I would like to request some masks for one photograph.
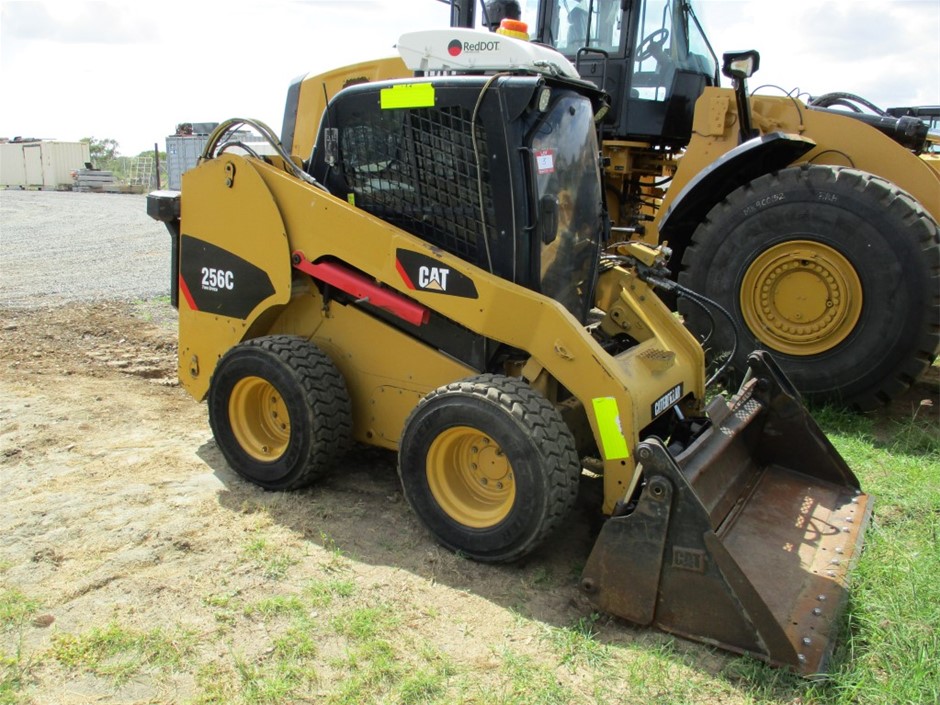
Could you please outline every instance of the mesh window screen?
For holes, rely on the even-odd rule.
[[[485,216],[481,219],[477,163],[471,131],[471,113],[462,107],[368,112],[356,125],[343,128],[340,139],[344,176],[350,190],[355,194],[357,206],[447,251],[478,264],[483,246],[480,237],[484,227],[491,228],[494,221],[491,186],[489,182],[486,138],[482,125],[477,124],[476,137],[482,181]]]

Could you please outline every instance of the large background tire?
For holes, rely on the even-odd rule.
[[[219,448],[233,470],[246,479],[268,490],[294,489],[307,485],[326,470],[348,450],[351,444],[351,404],[343,378],[329,358],[311,342],[291,336],[271,336],[249,340],[231,349],[220,359],[210,383],[208,403],[210,424]]]
[[[854,169],[819,165],[790,168],[758,178],[735,191],[709,212],[683,255],[679,283],[721,303],[734,317],[742,336],[733,366],[744,371],[746,355],[756,347],[769,349],[796,387],[805,395],[817,401],[848,403],[862,409],[876,408],[906,390],[932,363],[940,342],[940,250],[937,224],[911,197],[883,179]],[[701,338],[708,334],[710,322],[698,308],[680,299],[680,308],[690,329]],[[714,354],[731,350],[731,330],[718,315],[716,329],[706,347]]]
[[[576,500],[581,468],[571,433],[554,407],[523,381],[498,375],[484,375],[443,386],[422,399],[405,424],[399,451],[399,473],[407,500],[421,521],[445,547],[480,561],[503,562],[515,560],[529,553],[568,516]]]

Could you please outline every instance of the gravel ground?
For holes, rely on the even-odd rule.
[[[15,307],[52,305],[60,303],[101,299],[140,301],[168,295],[170,272],[170,239],[164,226],[146,215],[146,196],[138,195],[0,190],[0,304]]]

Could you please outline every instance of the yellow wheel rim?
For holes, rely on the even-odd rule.
[[[290,420],[288,411],[281,395],[274,386],[262,378],[253,376],[243,378],[236,383],[230,396],[228,410],[231,427],[236,440],[244,451],[256,460],[264,462],[274,461],[281,457],[287,448],[290,436]]]
[[[435,438],[428,450],[426,472],[430,490],[438,505],[455,521],[470,528],[487,528],[496,525],[507,517],[515,503],[515,485],[511,464],[499,445],[489,436],[472,427],[458,426],[446,430]]]
[[[762,252],[748,268],[740,292],[740,301],[744,319],[751,332],[769,349],[796,356],[816,355],[832,349],[846,338],[858,322],[862,307],[862,286],[854,267],[842,254],[832,248],[817,242],[797,240],[776,245]]]

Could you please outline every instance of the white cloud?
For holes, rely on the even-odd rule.
[[[404,31],[447,26],[448,7],[433,0],[275,0],[262,3],[200,1],[18,2],[3,0],[0,22],[0,136],[27,135],[74,140],[86,136],[117,138],[123,154],[135,154],[163,141],[179,122],[219,121],[234,116],[259,118],[280,132],[286,90],[295,77],[394,53],[393,45]],[[790,0],[785,5],[758,0],[704,0],[697,3],[716,51],[757,47],[763,63],[751,86],[769,83],[818,94],[838,90],[857,93],[880,105],[940,104],[940,4],[935,0]]]
[[[3,3],[3,33],[5,40],[39,41],[58,42],[70,44],[118,44],[145,41],[153,37],[153,27],[144,22],[130,7],[108,2],[90,2],[61,4],[20,1]]]
[[[761,53],[761,68],[750,84],[751,89],[766,84],[778,85],[788,91],[798,87],[800,91],[814,95],[838,91],[857,94],[880,106],[940,104],[940,4],[935,0],[789,0],[786,4],[749,0],[705,0],[699,3],[711,39],[717,53],[734,49],[755,48]]]

